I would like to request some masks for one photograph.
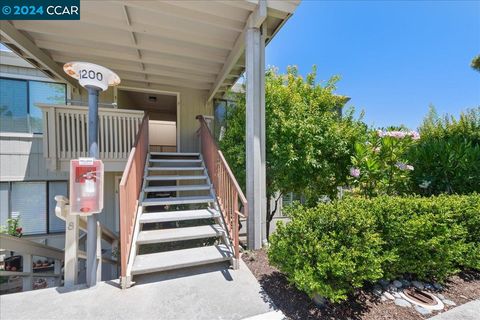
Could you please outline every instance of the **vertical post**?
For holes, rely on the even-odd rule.
[[[262,221],[266,214],[265,162],[265,102],[263,92],[264,78],[265,74],[264,65],[264,39],[261,34],[261,30],[257,27],[252,27],[247,29],[246,34],[246,145],[246,168],[247,174],[246,181],[247,195],[248,205],[247,242],[249,249],[260,249],[263,241],[263,237],[266,233],[261,229],[266,226]]]
[[[66,217],[66,224],[67,228],[65,236],[65,255],[64,278],[64,287],[71,287],[77,284],[78,272],[78,248],[79,226],[79,216],[67,214]]]
[[[102,233],[101,226],[99,221],[97,221],[97,251],[96,255],[97,259],[97,280],[100,281],[101,281],[102,277],[102,256],[101,243],[102,239],[101,235]]]
[[[23,291],[27,291],[32,290],[32,279],[33,277],[31,275],[33,273],[32,262],[32,255],[30,254],[23,254],[22,257],[23,272],[28,273],[30,273],[30,275],[23,277],[22,282],[22,289]]]
[[[56,259],[55,261],[54,259],[54,274],[56,275],[55,280],[55,284],[56,286],[60,286],[61,282],[61,261]]]
[[[91,287],[96,285],[97,281],[97,223],[98,219],[97,214],[93,214],[87,218],[87,271],[86,278],[87,286]],[[89,156],[98,160],[98,96],[99,88],[91,86],[87,86],[89,98],[88,125]]]

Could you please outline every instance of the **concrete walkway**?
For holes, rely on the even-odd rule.
[[[254,319],[283,319],[282,315],[275,311],[272,304],[246,265],[241,261],[239,270],[226,269],[225,264],[194,268],[154,275],[137,276],[136,285],[124,291],[119,288],[118,281],[102,282],[94,288],[87,288],[80,286],[74,290],[67,291],[63,288],[53,288],[0,296],[0,319],[4,320],[37,319],[65,319],[69,320],[82,319],[149,319],[182,320],[209,319],[236,320],[255,317]]]
[[[480,319],[480,300],[474,300],[445,312],[437,315],[433,317],[429,318],[429,320],[476,320]]]

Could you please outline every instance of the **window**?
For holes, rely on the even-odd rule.
[[[40,182],[2,182],[0,185],[0,225],[6,226],[6,219],[20,217],[20,225],[23,229],[24,235],[41,234],[59,232],[65,231],[65,222],[55,216],[55,210],[56,203],[54,197],[57,195],[67,195],[67,181],[52,181],[48,182],[42,181]]]
[[[28,132],[29,127],[28,124],[28,107],[27,82],[22,80],[13,80],[0,78],[0,131],[19,132]]]
[[[217,142],[222,140],[223,135],[225,130],[227,126],[227,119],[229,110],[236,107],[236,102],[232,100],[218,99],[214,99],[214,136]]]
[[[42,117],[42,113],[41,109],[34,105],[37,103],[60,104],[66,104],[66,88],[64,84],[54,83],[49,82],[29,81],[29,112],[30,118],[31,132],[36,133],[41,133],[43,129]]]
[[[23,229],[23,234],[38,234],[47,233],[46,226],[46,204],[45,206],[46,193],[45,182],[13,182],[11,190],[11,217],[14,218],[20,217],[20,224]]]
[[[61,104],[66,104],[66,85],[58,83],[27,80],[0,78],[0,131],[7,132],[15,132],[42,133],[43,124],[42,123],[42,111],[34,105],[38,103]]]

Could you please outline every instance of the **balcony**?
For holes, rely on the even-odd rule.
[[[70,159],[88,156],[88,108],[83,106],[53,105],[39,104],[43,114],[43,148],[48,168],[53,171],[68,171]],[[143,111],[123,109],[99,108],[99,135],[98,139],[100,159],[104,161],[105,171],[123,171],[144,115]]]

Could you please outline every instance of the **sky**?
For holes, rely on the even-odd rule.
[[[402,124],[415,130],[421,123],[432,103],[440,114],[448,113],[457,116],[464,109],[480,106],[480,73],[470,67],[471,59],[480,53],[480,1],[327,1],[303,0],[297,10],[266,48],[266,66],[276,66],[283,73],[288,65],[296,65],[303,76],[311,71],[312,65],[317,65],[317,81],[322,82],[334,75],[340,75],[336,93],[349,96],[351,100],[347,105],[354,106],[357,111],[365,110],[364,122],[376,127]]]

